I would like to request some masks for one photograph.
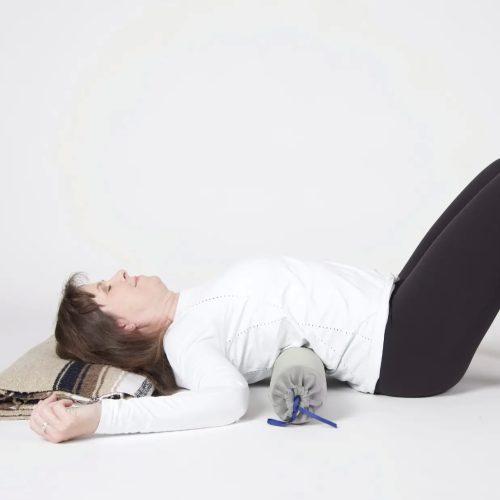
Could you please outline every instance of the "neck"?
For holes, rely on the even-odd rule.
[[[179,297],[179,292],[174,292],[168,289],[165,299],[163,303],[161,326],[161,332],[166,331],[173,321],[174,321],[178,303]]]

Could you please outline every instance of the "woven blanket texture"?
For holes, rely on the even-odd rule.
[[[66,398],[73,400],[77,404],[89,404],[104,398],[119,399],[127,399],[133,397],[151,396],[155,389],[149,378],[108,365],[86,363],[74,360],[65,360],[57,356],[55,349],[56,345],[55,335],[51,335],[45,340],[29,350],[0,373],[0,420],[24,420],[29,419],[33,408],[37,402],[55,392],[57,399]]]

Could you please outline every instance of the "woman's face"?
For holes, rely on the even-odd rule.
[[[125,331],[132,331],[137,328],[146,332],[159,325],[163,321],[166,301],[171,293],[158,276],[129,276],[125,270],[121,269],[114,274],[109,280],[104,280],[80,286],[85,290],[95,295],[95,301],[100,305],[103,312],[112,316]]]

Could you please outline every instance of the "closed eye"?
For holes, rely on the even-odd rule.
[[[97,287],[99,290],[99,285],[103,291],[104,289],[103,282],[102,280],[98,283]],[[106,294],[108,294],[111,288],[111,285],[109,285],[107,291],[106,289]]]

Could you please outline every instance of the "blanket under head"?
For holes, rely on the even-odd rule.
[[[29,419],[32,409],[37,402],[55,393],[58,399],[63,398],[72,399],[75,403],[88,404],[104,398],[121,399],[136,397],[149,396],[153,394],[154,387],[149,378],[108,365],[86,363],[74,360],[65,360],[57,356],[55,349],[56,345],[55,335],[51,335],[44,341],[29,350],[0,374],[0,419]]]

